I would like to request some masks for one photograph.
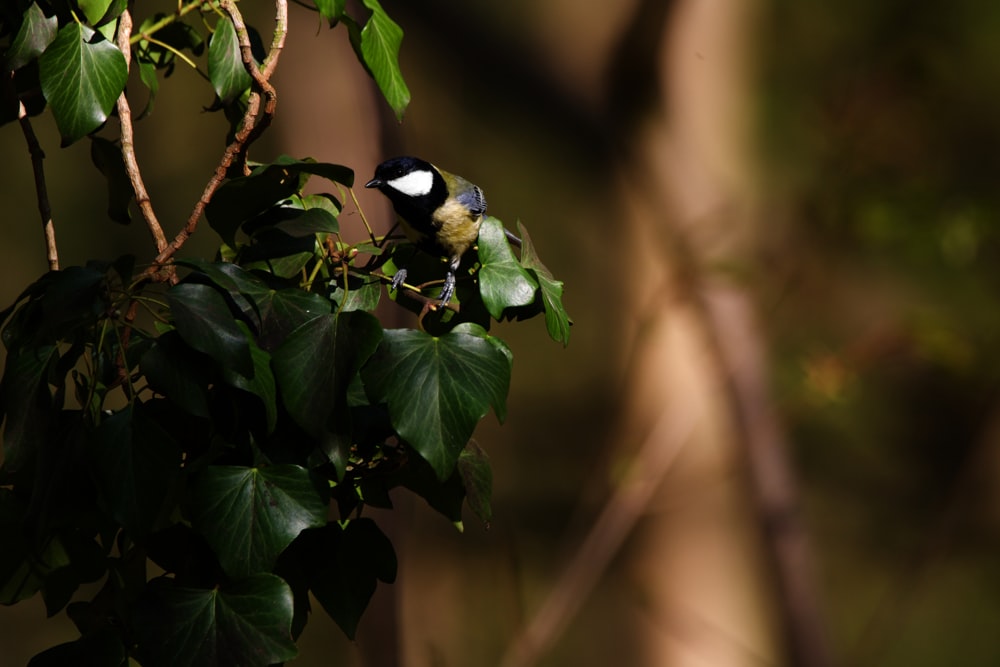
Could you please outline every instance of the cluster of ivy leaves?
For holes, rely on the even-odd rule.
[[[158,283],[131,256],[48,272],[32,284],[0,316],[7,357],[0,388],[3,446],[0,489],[0,604],[13,604],[40,593],[50,616],[65,610],[82,636],[37,655],[31,665],[218,664],[265,665],[291,660],[310,612],[309,593],[351,638],[378,582],[393,582],[397,568],[394,548],[363,507],[391,507],[390,490],[409,488],[460,528],[463,504],[488,523],[492,477],[487,456],[470,437],[490,408],[503,420],[513,353],[490,329],[493,322],[543,316],[552,339],[567,344],[570,321],[561,303],[562,287],[541,263],[521,225],[522,246],[515,252],[496,218],[484,219],[477,250],[464,259],[453,308],[434,306],[444,273],[442,261],[374,234],[364,243],[348,244],[340,237],[339,216],[355,175],[344,166],[283,157],[226,180],[204,212],[222,242],[217,258],[175,260],[166,270],[177,279]],[[10,102],[26,102],[32,115],[50,108],[66,144],[89,136],[112,197],[111,217],[127,218],[132,194],[117,142],[98,135],[126,81],[124,57],[110,40],[124,0],[7,3],[0,12],[5,67],[15,75],[0,120],[10,122]],[[237,117],[251,83],[240,60],[232,24],[213,2],[199,1],[147,18],[133,37],[133,59],[153,97],[178,58],[206,55],[218,108]],[[395,59],[402,33],[373,0],[363,0],[371,14],[364,24],[345,14],[342,2],[316,2],[323,18],[345,24],[358,55],[398,114],[409,99]],[[419,314],[419,328],[386,329],[373,312],[386,296]],[[386,291],[396,267],[405,264],[415,288]],[[333,192],[303,194],[312,177],[325,179]],[[97,583],[96,596],[78,600],[80,585]],[[213,30],[204,40],[198,26]]]

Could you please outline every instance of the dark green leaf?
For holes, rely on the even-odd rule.
[[[210,225],[228,245],[234,245],[236,232],[243,223],[292,195],[299,188],[299,174],[279,169],[269,169],[258,174],[232,179],[222,185],[206,208],[206,217]]]
[[[149,97],[145,106],[138,117],[142,118],[152,113],[156,97],[158,93],[159,81],[157,77],[156,69],[154,65],[148,62],[139,60],[137,64],[141,80],[149,90]]]
[[[398,57],[399,51],[403,36],[403,31],[385,12],[377,0],[363,0],[363,4],[372,11],[372,15],[361,30],[359,50],[365,64],[395,114],[400,121],[410,101],[410,93],[401,74]]]
[[[71,564],[52,571],[45,576],[42,591],[47,616],[51,618],[65,607],[81,584],[97,581],[107,573],[107,557],[104,549],[92,538],[81,535],[79,531],[70,531],[62,536],[61,540]]]
[[[0,553],[0,604],[10,605],[33,596],[42,587],[45,576],[55,570],[68,566],[70,560],[60,540],[56,538],[49,540],[40,553],[36,553],[29,543],[24,528],[26,508],[21,500],[15,497],[14,492],[7,488],[0,488],[0,530],[4,536],[4,543]]]
[[[371,519],[361,518],[349,522],[343,530],[342,538],[333,550],[331,566],[321,569],[313,580],[310,589],[324,608],[350,639],[355,637],[357,625],[377,585],[377,579],[390,584],[395,580],[397,567],[395,552],[390,541]],[[335,523],[328,530],[334,530]]]
[[[28,663],[28,667],[63,667],[70,665],[85,667],[120,667],[128,664],[125,647],[119,634],[111,628],[106,628],[97,632],[83,636],[76,640],[54,646],[34,656]]]
[[[537,278],[540,288],[545,314],[546,327],[551,338],[556,341],[568,345],[572,321],[562,303],[563,283],[554,279],[551,273],[539,259],[526,228],[518,222],[518,231],[522,240],[521,263],[526,268]]]
[[[6,67],[10,70],[17,70],[41,55],[50,44],[55,40],[58,26],[58,20],[56,16],[46,17],[37,3],[33,2],[24,13],[21,27],[7,50],[6,59]]]
[[[60,28],[54,41],[39,58],[42,91],[51,108],[65,145],[72,143],[101,126],[107,118],[127,79],[127,65],[123,55],[114,44],[96,37],[94,31],[74,22]]]
[[[243,248],[240,254],[240,263],[244,268],[268,273],[279,278],[290,279],[297,278],[311,261],[320,253],[316,237],[291,237],[271,228],[261,231],[255,232],[252,244]]]
[[[170,331],[157,338],[140,360],[140,369],[153,391],[168,398],[171,402],[183,410],[193,415],[205,418],[209,418],[208,397],[208,387],[212,380],[212,374],[204,356],[200,354],[184,343],[177,331]]]
[[[248,377],[252,377],[253,365],[247,338],[237,324],[229,307],[218,291],[207,285],[181,283],[171,288],[167,293],[174,321],[178,331],[187,344],[212,358],[224,369],[230,369]]]
[[[108,215],[114,221],[121,224],[127,224],[132,221],[129,206],[135,196],[131,181],[127,173],[123,157],[119,146],[105,139],[98,137],[91,137],[91,160],[106,178],[108,194]]]
[[[234,25],[229,19],[220,19],[210,40],[208,52],[208,74],[217,95],[223,103],[227,103],[241,96],[251,86],[251,76],[246,70],[241,57],[239,42]]]
[[[275,228],[293,237],[304,237],[319,233],[336,233],[340,230],[337,218],[328,211],[321,208],[314,208],[301,211],[293,217],[278,223]]]
[[[291,590],[281,578],[271,574],[258,574],[216,589],[199,589],[176,586],[171,579],[162,578],[152,581],[137,606],[135,624],[138,635],[139,657],[144,667],[174,667],[178,665],[219,665],[264,666],[290,660],[298,654],[289,632],[293,614],[293,598]]]
[[[324,609],[350,638],[354,638],[358,623],[379,581],[390,583],[396,579],[397,561],[391,542],[371,519],[361,518],[346,522],[345,526],[332,522],[321,528],[304,532],[281,559],[278,571],[289,577],[297,596],[308,600],[307,590],[311,590]]]
[[[257,346],[244,322],[238,322],[239,327],[243,328],[250,346],[250,350],[254,368],[253,376],[249,378],[237,373],[224,369],[223,375],[227,383],[254,395],[260,399],[263,406],[268,433],[273,432],[277,422],[277,400],[275,380],[271,368],[271,355]]]
[[[294,331],[273,354],[275,374],[285,407],[294,420],[309,434],[318,437],[327,430],[329,418],[338,405],[345,405],[348,386],[364,362],[375,350],[381,339],[381,327],[375,318],[364,312],[352,312],[339,315],[330,314],[310,320]]]
[[[465,323],[439,338],[414,330],[387,330],[377,351],[363,370],[362,376],[371,401],[388,403],[393,427],[434,469],[439,479],[444,480],[453,472],[456,462],[478,423],[492,405],[499,418],[503,419],[511,369],[508,357],[494,344],[481,326]]]
[[[322,315],[329,314],[331,309],[330,301],[317,294],[306,292],[297,288],[287,288],[282,290],[272,291],[265,297],[258,300],[258,306],[261,311],[262,324],[259,343],[265,349],[273,351],[298,327]]]
[[[37,454],[49,423],[47,415],[52,408],[52,396],[46,380],[50,366],[58,359],[57,348],[53,345],[8,350],[2,383],[0,383],[0,415],[5,416],[3,446],[4,457],[3,466],[8,471],[16,471],[29,464]]]
[[[278,556],[303,529],[325,525],[328,502],[314,486],[306,469],[293,465],[273,465],[259,468],[228,466],[210,466],[198,475],[192,489],[192,523],[213,548],[223,568],[230,576],[240,577],[271,570]]]
[[[118,412],[106,419],[98,428],[94,437],[94,471],[99,489],[114,518],[125,527],[137,534],[144,534],[156,527],[157,519],[164,518],[164,503],[180,471],[181,459],[179,450],[170,435],[146,414],[140,406]]]
[[[489,216],[484,219],[480,228],[478,245],[480,261],[482,265],[479,275],[481,297],[492,317],[499,320],[506,308],[531,304],[539,285],[518,262],[507,241],[502,223],[495,218]]]
[[[205,279],[220,289],[249,322],[259,329],[261,322],[261,314],[255,300],[267,298],[272,291],[262,280],[235,264],[228,262],[210,262],[196,258],[175,260],[175,264],[192,268]]]

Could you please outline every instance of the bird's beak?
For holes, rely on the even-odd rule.
[[[384,183],[383,181],[377,178],[374,178],[365,184],[365,188],[373,188],[382,186]]]

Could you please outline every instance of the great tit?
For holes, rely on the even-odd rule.
[[[425,252],[448,260],[446,277],[440,296],[441,305],[447,305],[455,291],[456,273],[463,255],[477,242],[480,225],[488,205],[481,188],[459,176],[448,173],[419,158],[404,156],[386,160],[376,168],[373,179],[365,184],[365,188],[376,188],[389,198],[407,237],[416,247]],[[405,280],[407,272],[401,266],[392,281],[392,289],[398,289]]]

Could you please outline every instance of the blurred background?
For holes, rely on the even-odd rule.
[[[507,422],[487,416],[476,435],[495,465],[494,520],[488,529],[468,515],[463,534],[421,502],[397,493],[397,511],[375,515],[396,546],[401,570],[395,586],[381,586],[352,643],[321,612],[311,617],[293,665],[445,667],[472,665],[798,666],[1000,665],[1000,410],[1000,325],[997,221],[1000,205],[1000,4],[841,0],[672,0],[464,2],[384,0],[385,9],[406,31],[400,61],[414,100],[399,125],[353,57],[343,28],[329,32],[309,13],[293,5],[289,39],[276,74],[278,117],[250,156],[263,161],[282,153],[349,165],[362,183],[385,156],[417,154],[484,187],[493,213],[510,227],[522,220],[547,266],[566,284],[565,302],[575,322],[568,349],[549,340],[540,321],[495,328],[516,355]],[[180,66],[161,86],[153,114],[136,126],[138,156],[157,214],[170,236],[180,229],[224,149],[225,119],[206,112],[211,88]],[[152,245],[143,227],[91,218],[105,207],[102,177],[90,163],[87,141],[62,150],[50,116],[34,119],[43,146],[62,266],[129,253],[151,258]],[[0,126],[4,223],[0,257],[0,303],[5,306],[46,268],[29,160],[19,128]],[[21,665],[40,649],[77,637],[65,614],[45,622],[42,602],[0,609],[0,666]],[[182,254],[210,257],[219,241],[204,224]],[[391,211],[377,194],[358,189],[367,217],[388,223]],[[271,26],[269,2],[242,2],[243,11],[263,33]],[[347,235],[363,233],[350,204],[340,220]],[[410,314],[384,310],[390,322],[412,327]],[[137,107],[147,94],[137,83],[128,92]]]

